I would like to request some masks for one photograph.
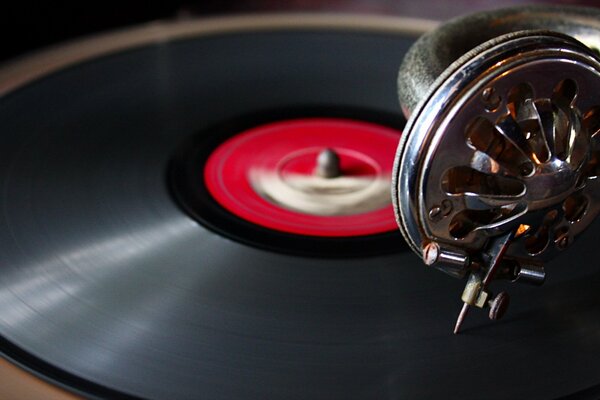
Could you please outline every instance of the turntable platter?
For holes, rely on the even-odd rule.
[[[207,196],[198,214],[190,213],[172,192],[170,167],[183,143],[192,138],[207,139],[206,155],[221,142],[260,121],[307,117],[350,118],[389,125],[402,123],[395,86],[398,65],[417,33],[403,21],[338,19],[297,17],[294,23],[271,16],[250,24],[243,19],[221,21],[220,29],[197,28],[201,22],[187,23],[193,33],[179,34],[79,62],[15,87],[4,81],[5,93],[0,100],[0,182],[2,186],[0,228],[0,332],[3,355],[48,380],[84,395],[106,397],[245,399],[283,398],[287,399],[442,398],[451,395],[465,399],[490,398],[555,398],[576,393],[593,397],[600,384],[599,270],[593,261],[594,233],[590,233],[572,247],[569,260],[558,258],[544,288],[514,287],[511,314],[499,324],[475,318],[460,337],[448,332],[459,306],[460,283],[425,268],[396,232],[346,238],[326,238],[271,231],[236,217]]]

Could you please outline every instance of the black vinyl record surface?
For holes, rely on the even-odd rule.
[[[395,85],[398,64],[415,37],[403,25],[406,21],[355,23],[300,17],[290,26],[267,16],[254,29],[242,20],[221,23],[229,28],[161,40],[80,62],[6,92],[0,99],[0,336],[4,355],[36,373],[87,396],[167,399],[369,399],[448,398],[477,399],[595,397],[600,379],[600,278],[596,259],[597,223],[567,254],[548,266],[549,278],[543,288],[511,287],[512,307],[504,321],[493,324],[474,312],[458,337],[450,332],[459,309],[462,283],[423,266],[397,233],[384,236],[367,254],[345,252],[343,243],[332,244],[336,250],[305,254],[294,250],[294,240],[286,240],[274,250],[234,231],[195,219],[182,208],[172,193],[168,171],[182,144],[194,137],[220,134],[222,127],[251,115],[303,114],[366,116],[396,116],[402,122]]]

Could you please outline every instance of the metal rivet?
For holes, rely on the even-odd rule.
[[[428,215],[430,220],[436,222],[445,217],[449,215],[452,210],[452,203],[449,199],[444,199],[441,203],[441,205],[436,205],[430,208]]]
[[[429,218],[433,221],[438,221],[442,216],[442,210],[440,206],[435,206],[430,209],[428,214]]]
[[[501,98],[493,87],[487,87],[482,91],[481,98],[484,104],[486,111],[491,112],[495,110],[500,106]]]
[[[442,214],[444,217],[448,215],[449,215],[452,210],[452,203],[450,200],[446,199],[444,199],[441,203],[441,210]]]
[[[528,163],[524,163],[519,166],[520,172],[522,176],[527,176],[531,175],[534,170],[533,166],[532,164],[527,162]]]
[[[567,248],[569,244],[569,241],[568,232],[561,232],[563,233],[559,233],[555,240],[555,243],[558,248],[562,250],[563,249]]]

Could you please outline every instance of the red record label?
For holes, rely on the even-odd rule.
[[[275,122],[252,128],[229,139],[216,148],[207,161],[204,172],[205,183],[210,193],[219,204],[233,214],[258,225],[279,231],[309,236],[342,237],[372,235],[397,229],[390,197],[391,176],[395,152],[401,133],[391,128],[371,123],[337,118],[307,118]],[[336,156],[340,175],[326,179],[315,172],[319,155],[326,149],[332,150]]]

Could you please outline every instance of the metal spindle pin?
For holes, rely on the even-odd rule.
[[[315,172],[318,176],[325,178],[333,178],[337,177],[341,175],[340,160],[339,156],[332,148],[327,148],[322,151],[318,154],[316,162],[317,164]]]

